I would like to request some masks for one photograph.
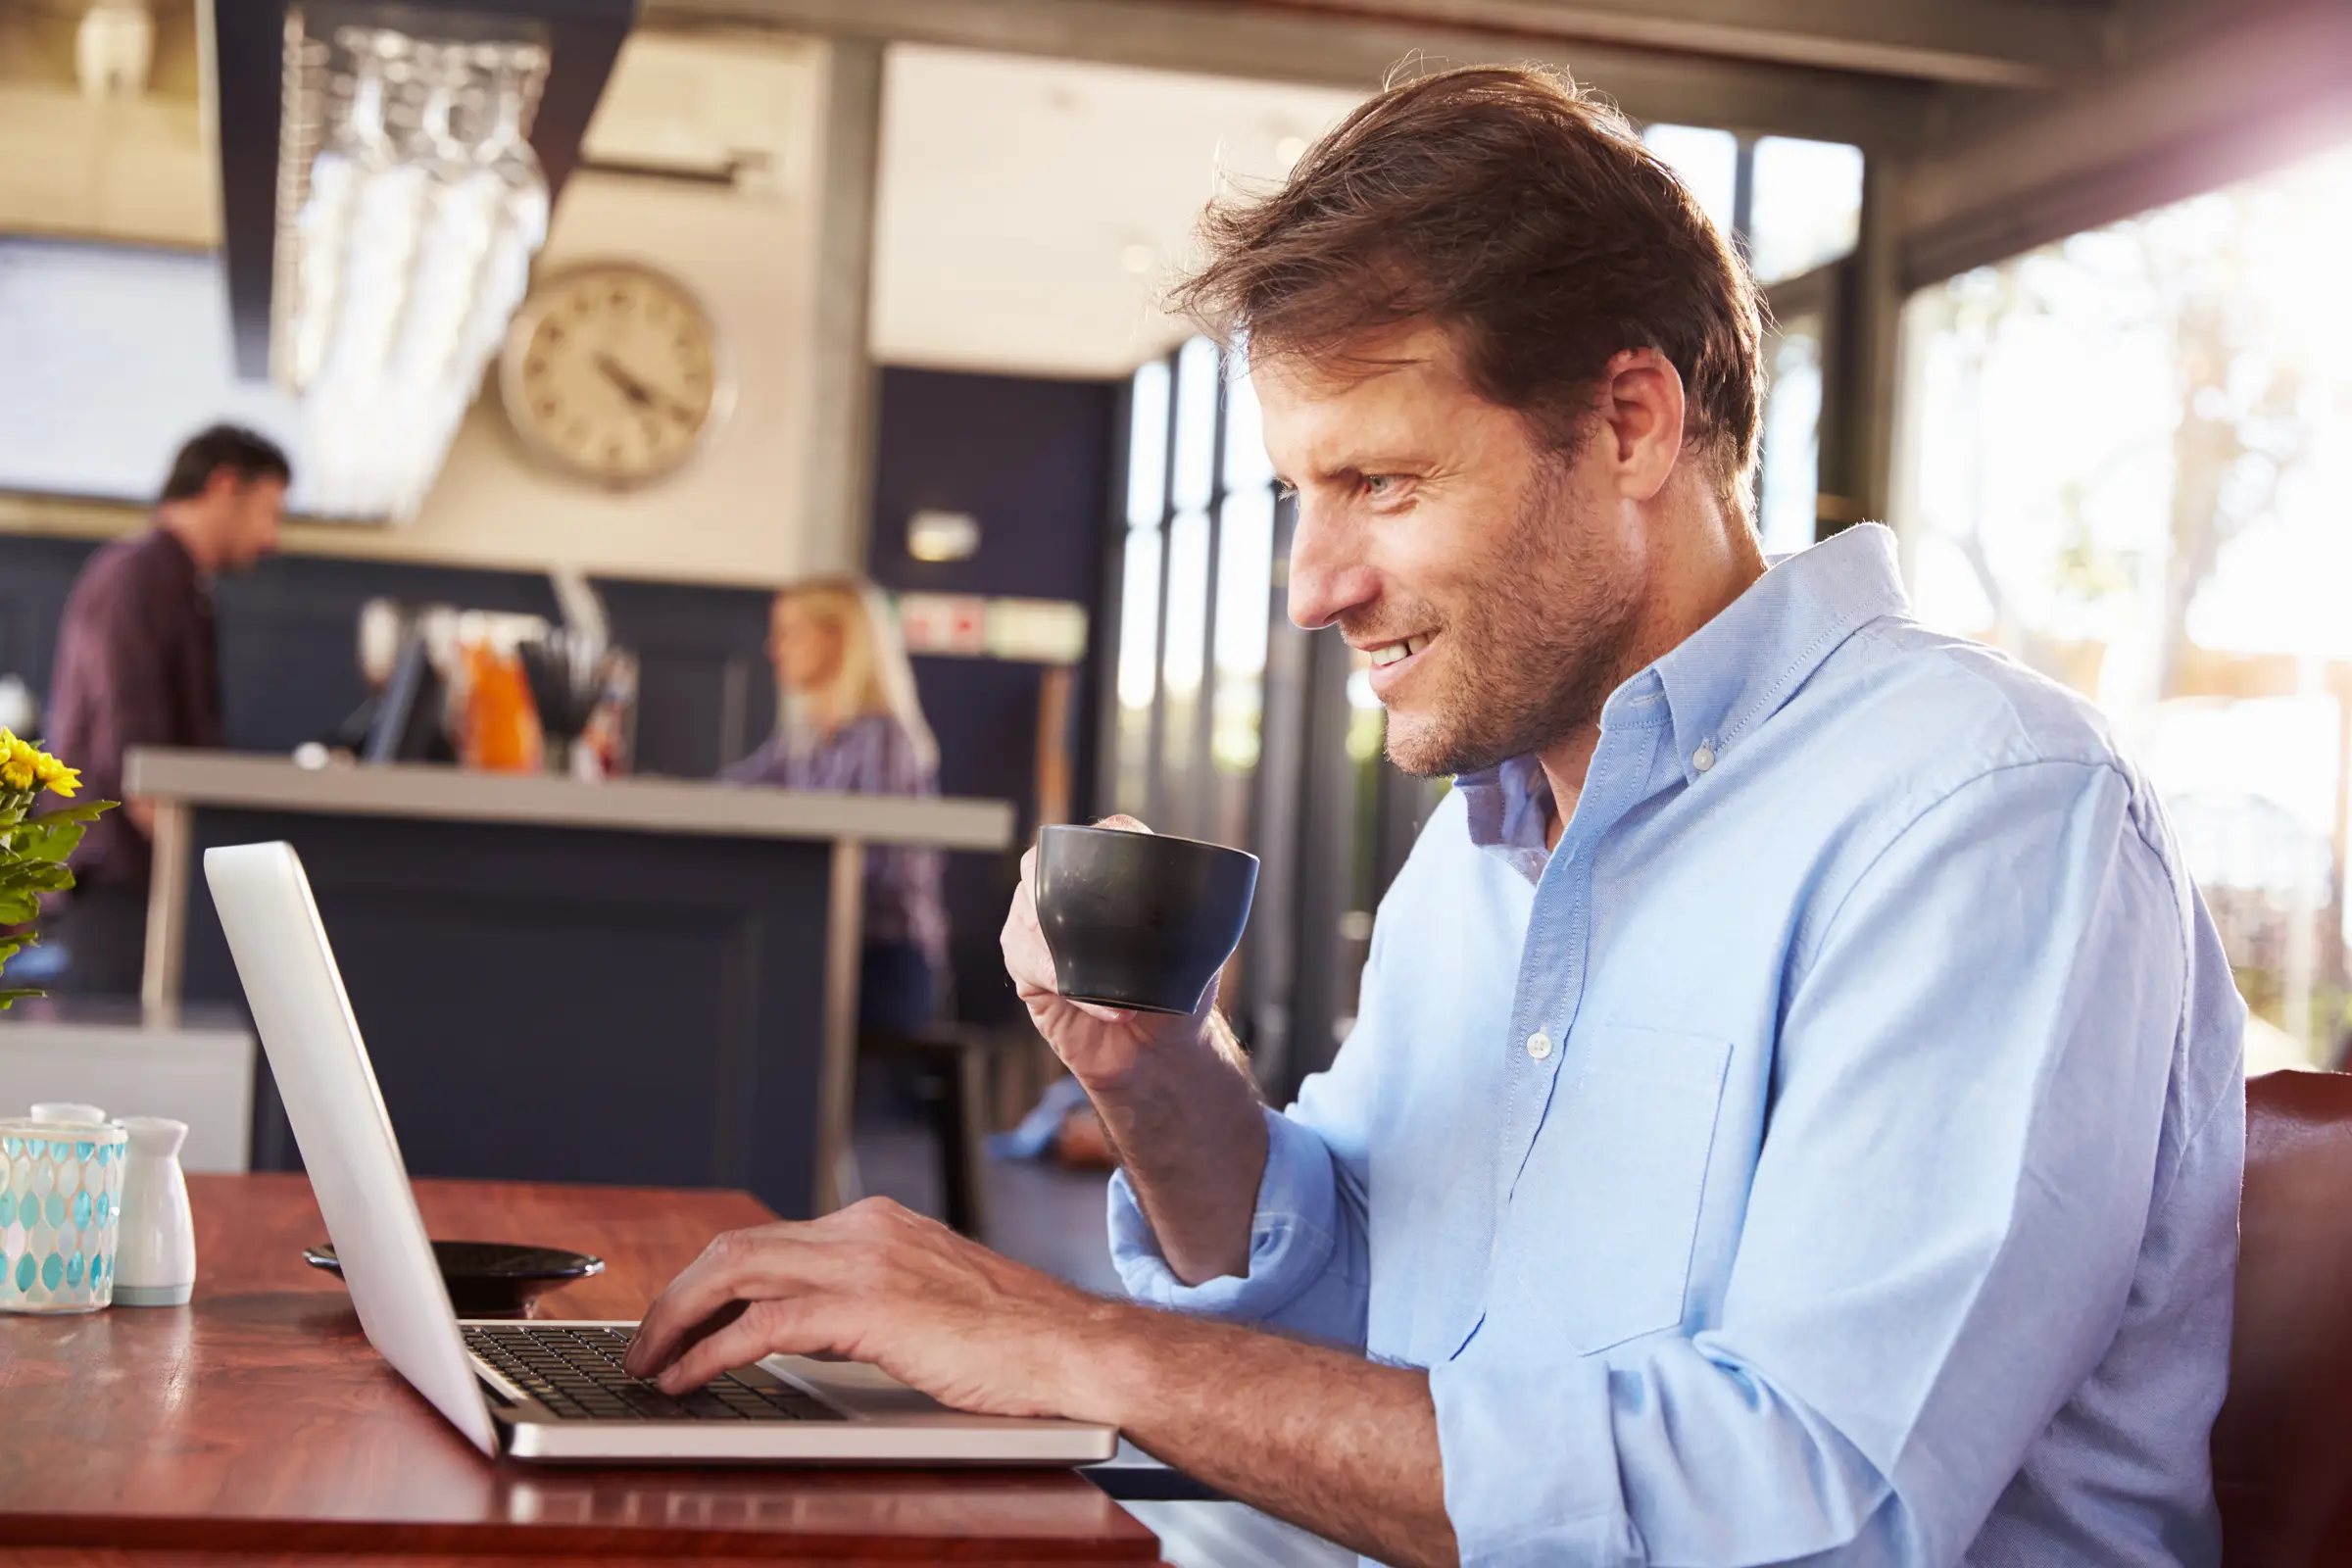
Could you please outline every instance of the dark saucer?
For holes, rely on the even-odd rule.
[[[603,1258],[564,1250],[496,1243],[435,1240],[432,1244],[455,1312],[461,1317],[527,1316],[534,1298],[556,1288],[603,1272]],[[341,1269],[331,1243],[306,1248],[304,1259],[314,1267],[340,1275]]]

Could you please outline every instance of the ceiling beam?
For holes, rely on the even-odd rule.
[[[919,43],[1228,76],[1373,90],[1398,62],[1419,58],[1432,64],[1546,63],[1565,67],[1642,121],[1688,121],[1749,131],[1846,141],[1875,149],[1908,149],[1919,141],[1930,88],[1921,82],[1815,67],[1661,52],[1613,43],[1583,43],[1428,15],[1459,3],[1438,0],[1412,15],[1357,12],[1343,18],[1321,3],[1274,4],[1251,0],[1005,0],[983,5],[969,0],[644,0],[642,20],[649,26],[679,28],[754,25],[827,36]],[[1674,6],[1733,8],[1734,0],[1666,0]],[[1776,4],[1846,4],[1846,0],[1774,0]],[[1851,0],[1856,15],[1875,8],[1875,0]],[[1518,2],[1517,9],[1550,12],[1554,7]]]
[[[2045,87],[2099,63],[2108,50],[2111,24],[2103,12],[2015,0],[1935,0],[1931,3],[1888,4],[1882,0],[1241,0],[1245,5],[1490,31],[1567,44],[1596,44],[1765,64],[1805,67],[1976,86]]]
[[[2023,111],[1984,117],[1973,132],[1932,145],[1907,170],[1903,200],[1902,277],[1913,288],[2254,173],[2352,135],[2352,10],[2337,0],[2305,1],[2240,21],[2236,19]]]

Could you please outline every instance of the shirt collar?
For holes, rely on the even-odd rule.
[[[1900,581],[1893,534],[1880,524],[1860,524],[1777,562],[1736,601],[1673,650],[1621,685],[1603,707],[1603,730],[1658,720],[1642,710],[1663,699],[1678,764],[1689,784],[1713,766],[1715,758],[1769,718],[1852,633],[1873,619],[1909,611]],[[1470,836],[1475,845],[1544,855],[1549,784],[1533,757],[1522,757],[1455,780],[1465,799]]]
[[[1693,781],[1718,756],[1771,716],[1852,633],[1875,618],[1907,613],[1892,532],[1880,524],[1860,524],[1778,562],[1734,603],[1652,664],[1671,715],[1676,752],[1687,781]]]

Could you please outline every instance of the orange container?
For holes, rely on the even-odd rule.
[[[466,766],[497,771],[537,772],[544,766],[545,737],[519,658],[512,652],[502,652],[486,641],[467,641],[461,650],[467,683],[459,756]]]

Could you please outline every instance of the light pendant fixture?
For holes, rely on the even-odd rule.
[[[301,6],[287,13],[270,363],[273,377],[302,398],[308,428],[307,464],[314,506],[329,514],[410,516],[422,502],[527,285],[530,260],[546,239],[549,188],[527,137],[547,77],[549,51],[538,39],[436,39],[387,25],[338,25],[323,39],[309,31]]]

